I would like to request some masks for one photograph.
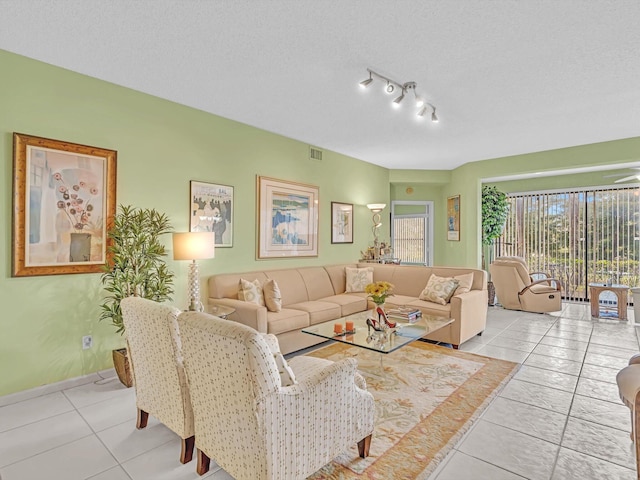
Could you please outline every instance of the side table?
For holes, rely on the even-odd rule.
[[[207,305],[205,312],[223,319],[228,319],[228,316],[235,312],[235,308],[227,306],[221,305]]]
[[[602,291],[609,291],[615,294],[617,298],[617,312],[619,320],[627,320],[627,299],[629,287],[625,285],[620,285],[616,284],[612,285],[608,285],[600,283],[589,283],[589,292],[591,311],[592,317],[600,318],[600,310],[599,297]]]

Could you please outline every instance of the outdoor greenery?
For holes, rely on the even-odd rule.
[[[170,300],[173,293],[173,274],[167,267],[163,258],[167,256],[164,245],[160,241],[160,236],[173,231],[167,216],[158,212],[154,209],[142,209],[120,205],[119,210],[115,217],[113,226],[108,230],[108,236],[112,243],[108,250],[111,258],[101,277],[102,284],[108,293],[102,305],[100,320],[110,320],[120,334],[124,332],[120,303],[122,299],[131,296],[137,296],[160,302]]]

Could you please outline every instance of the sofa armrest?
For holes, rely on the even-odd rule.
[[[267,307],[236,299],[222,298],[209,298],[208,305],[221,305],[234,308],[235,312],[229,315],[228,319],[244,324],[262,333],[267,333]]]
[[[456,320],[452,326],[454,333],[461,343],[484,330],[486,326],[486,322],[488,307],[488,294],[487,290],[472,290],[462,294],[456,295],[451,298],[451,316]]]

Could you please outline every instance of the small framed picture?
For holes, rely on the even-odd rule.
[[[215,247],[233,247],[233,212],[234,206],[233,202],[234,188],[230,186],[196,181],[190,181],[190,232],[215,232]]]
[[[331,244],[349,243],[353,243],[353,204],[335,202],[331,202]]]
[[[457,196],[448,197],[447,202],[447,240],[452,241],[460,241],[460,195],[455,195]]]

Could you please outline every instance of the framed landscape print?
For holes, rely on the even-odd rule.
[[[258,176],[257,181],[258,258],[299,257],[310,257],[318,255],[318,221],[319,189],[315,186]]]
[[[116,186],[116,151],[22,134],[13,133],[13,228],[12,277],[25,276],[100,272],[107,263],[108,227],[112,224],[116,206],[115,192]]]
[[[457,196],[448,197],[447,202],[447,240],[452,241],[460,241],[460,195],[455,195]]]
[[[332,230],[331,243],[353,243],[353,204],[335,202],[331,202],[331,224]]]
[[[234,206],[233,202],[234,188],[230,186],[194,181],[190,181],[190,232],[215,232],[215,247],[233,247],[233,214]]]

